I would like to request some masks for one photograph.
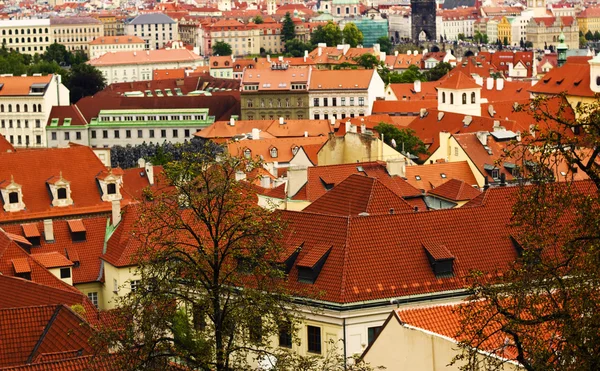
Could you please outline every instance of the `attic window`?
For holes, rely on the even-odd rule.
[[[67,189],[65,188],[61,188],[57,190],[57,195],[59,200],[62,200],[67,199]]]
[[[71,234],[71,237],[73,242],[77,242],[86,241],[86,229],[81,219],[78,219],[74,220],[68,220],[68,223]]]
[[[116,194],[116,184],[112,183],[108,184],[107,185],[107,192],[109,195],[113,195]]]
[[[564,80],[564,78],[559,80],[557,82],[556,80],[556,85],[560,85]]]
[[[447,278],[453,276],[453,263],[455,258],[449,250],[443,245],[435,243],[425,243],[422,245],[425,250],[428,259],[436,278]]]
[[[277,158],[278,156],[278,152],[277,148],[274,147],[270,149],[270,156],[273,158]]]
[[[442,179],[446,179],[447,177],[448,176],[444,173],[441,173],[440,175]]]
[[[298,269],[298,282],[313,284],[315,283],[330,253],[332,248],[331,246],[322,245],[320,246],[314,246],[309,249],[296,265]]]
[[[18,192],[10,192],[9,195],[9,203],[12,204],[16,204],[20,201],[19,200]]]
[[[9,212],[16,212],[21,211],[25,209],[25,205],[23,201],[22,186],[14,182],[14,178],[11,176],[10,182],[0,182],[0,194],[2,199],[4,203],[4,211]]]
[[[25,224],[21,225],[25,238],[30,242],[32,246],[40,246],[41,239],[41,235],[35,223],[31,223],[29,224]]]

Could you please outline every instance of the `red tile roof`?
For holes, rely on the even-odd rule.
[[[0,353],[0,367],[23,365],[31,362],[38,354],[71,350],[81,350],[85,354],[90,354],[92,350],[88,344],[88,340],[92,333],[90,328],[85,321],[66,306],[61,304],[44,306],[0,309],[0,331],[2,339],[2,353]]]
[[[312,247],[308,253],[304,254],[303,258],[299,260],[296,265],[299,267],[313,268],[312,267],[331,250],[331,246],[325,245],[319,245]]]
[[[73,219],[67,221],[69,228],[72,233],[82,232],[86,231],[85,227],[81,219]]]
[[[54,75],[47,75],[45,76],[0,76],[0,84],[2,87],[0,90],[0,96],[27,96],[30,94],[31,86],[34,84],[49,84]]]
[[[16,150],[15,149],[5,137],[1,134],[0,135],[0,152],[13,152]]]
[[[390,209],[394,212],[412,211],[413,207],[377,179],[360,174],[352,174],[332,189],[317,199],[303,210],[308,212],[332,215],[348,216],[351,215],[355,216],[362,213],[375,214],[390,213]]]
[[[445,183],[448,179],[457,179],[462,181],[471,186],[478,183],[467,161],[461,161],[459,162],[448,162],[429,164],[417,166],[407,166],[405,172],[407,182],[417,189],[428,192],[435,188],[440,186]],[[442,178],[441,174],[445,174],[447,178]]]
[[[455,201],[465,201],[473,199],[480,195],[481,193],[479,190],[461,180],[451,179],[439,186],[428,192],[428,194],[440,197],[448,200]]]
[[[281,125],[279,119],[275,120],[236,120],[234,126],[230,126],[230,121],[218,121],[199,132],[194,135],[207,139],[224,141],[232,138],[237,135],[246,134],[251,134],[253,128],[260,129],[260,138],[275,138],[304,137],[306,131],[309,137],[326,136],[333,131],[330,121],[326,120],[286,120],[284,125]]]
[[[595,93],[590,88],[590,66],[588,62],[592,57],[568,57],[566,62],[563,66],[551,69],[542,79],[529,89],[530,92],[538,94],[557,94],[565,92],[569,95],[573,96],[594,97]]]
[[[443,260],[454,259],[454,255],[443,245],[437,243],[428,241],[423,243],[423,246],[426,250],[431,256],[435,260]]]
[[[447,77],[438,87],[438,88],[458,90],[465,89],[481,89],[481,86],[475,83],[473,79],[460,71],[456,72],[450,72]]]
[[[40,263],[46,268],[68,267],[73,266],[73,262],[68,259],[63,255],[57,252],[50,252],[46,253],[40,253],[32,254],[31,256]]]
[[[126,65],[131,64],[140,65],[164,63],[200,63],[204,58],[186,49],[159,49],[157,50],[135,51],[121,51],[106,53],[88,62],[91,65],[95,67]]]
[[[309,89],[314,91],[323,90],[341,90],[368,89],[374,74],[376,70],[368,70],[313,70],[311,73],[309,85]]]
[[[139,213],[135,205],[131,205],[124,209],[124,213],[121,221],[116,229],[111,236],[107,243],[106,252],[101,258],[115,267],[124,267],[136,265],[135,257],[141,245],[140,240],[134,234],[135,225],[138,219]]]
[[[86,355],[88,356],[83,356],[72,358],[35,363],[27,365],[4,368],[5,371],[83,371],[95,370],[100,371],[117,371],[118,367],[112,361],[96,357],[92,355]]]
[[[12,259],[11,261],[13,265],[14,270],[16,274],[26,273],[30,273],[31,272],[31,268],[29,264],[29,259],[27,258],[18,258],[16,259]]]
[[[328,136],[319,136],[315,137],[301,137],[279,138],[269,138],[254,140],[251,139],[239,141],[234,141],[227,144],[227,152],[233,156],[241,157],[245,156],[245,151],[250,149],[252,158],[260,158],[266,162],[289,162],[294,156],[294,149],[304,145],[319,145],[320,148],[328,139]],[[274,147],[277,150],[276,157],[273,157],[271,151]]]
[[[84,118],[76,105],[71,105],[69,106],[53,106],[49,116],[49,125],[56,123],[56,126],[64,126],[65,119],[70,119],[69,126],[83,126],[88,124],[88,121]]]

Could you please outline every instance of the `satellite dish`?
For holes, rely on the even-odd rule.
[[[393,140],[392,138],[391,143],[392,147],[396,148],[397,144],[394,138]]]

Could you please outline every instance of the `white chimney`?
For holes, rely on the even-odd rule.
[[[44,229],[44,237],[46,242],[50,242],[55,240],[54,239],[53,223],[52,219],[46,219],[43,221]]]
[[[333,127],[335,124],[335,117],[332,116],[330,119],[330,123]]]
[[[260,138],[260,130],[257,128],[253,128],[251,134],[252,141],[253,140],[259,140]]]
[[[345,124],[345,129],[346,133],[350,132],[351,122],[348,120]]]
[[[414,90],[416,93],[420,93],[421,91],[421,81],[419,80],[415,80],[414,83]]]
[[[119,224],[121,220],[121,210],[120,201],[118,200],[113,200],[112,203],[112,225],[115,226]]]
[[[246,173],[240,170],[237,170],[235,176],[236,181],[245,180],[246,178]]]
[[[230,119],[229,125],[230,123],[230,126],[235,126],[235,120],[232,116]]]
[[[304,133],[304,137],[308,137],[308,131],[305,131]]]
[[[487,144],[487,138],[489,133],[485,131],[480,131],[476,133],[476,135],[482,145],[486,146]]]
[[[307,61],[308,55],[308,50],[305,50],[304,52],[304,56],[303,58],[305,63]]]
[[[149,185],[154,185],[154,168],[151,162],[146,162],[144,166],[145,171],[148,179]]]
[[[494,79],[492,77],[488,77],[486,80],[486,86],[487,90],[492,90],[494,85]]]
[[[496,80],[496,89],[499,91],[503,90],[504,84],[504,79],[499,78],[499,79]]]
[[[395,55],[397,58],[398,54],[398,52],[397,49],[394,53],[394,57]]]
[[[408,50],[407,53],[407,55],[411,55],[412,54],[411,50]]]
[[[138,166],[139,168],[143,168],[145,167],[145,163],[146,163],[144,159],[143,158],[139,158],[141,159],[138,159]]]
[[[397,176],[404,177],[405,175],[406,159],[400,158],[395,158],[393,159],[388,159],[386,162],[386,167],[387,171],[390,176]]]
[[[480,86],[483,86],[483,77],[479,76],[475,76],[475,83]]]
[[[367,129],[366,128],[366,124],[362,123],[361,126],[361,132],[362,134],[366,134]]]
[[[285,122],[283,117],[279,117],[279,123],[280,125],[284,125],[285,123]]]
[[[261,187],[266,188],[270,188],[271,184],[269,176],[263,175],[260,180]]]
[[[284,59],[283,56],[279,56],[278,58],[279,62],[283,62]]]
[[[267,62],[269,62],[271,61],[270,55],[268,55],[266,56]]]
[[[288,180],[287,189],[288,197],[292,197],[306,184],[308,176],[308,168],[305,166],[301,166],[293,165],[288,168],[287,174]]]

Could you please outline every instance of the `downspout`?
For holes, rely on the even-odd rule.
[[[346,318],[343,318],[343,339],[344,339],[343,343],[343,347],[344,365],[344,370],[346,371],[347,369],[347,358],[346,339]]]

